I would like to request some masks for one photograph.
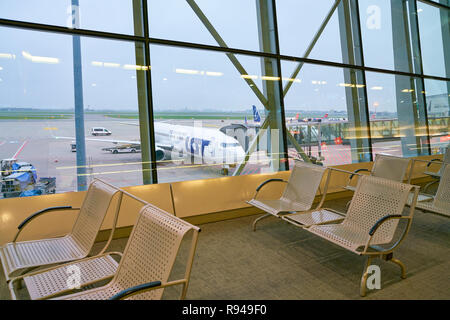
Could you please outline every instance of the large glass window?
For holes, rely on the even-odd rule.
[[[416,1],[410,0],[401,0],[397,1],[383,0],[360,0],[359,5],[361,24],[361,28],[365,65],[370,67],[415,73],[421,74],[420,54],[418,37]]]
[[[429,75],[445,77],[450,77],[450,39],[450,9],[441,9],[419,2],[418,3],[418,11],[420,34],[420,39],[422,52],[423,68],[424,74]]]
[[[428,154],[428,145],[424,101],[424,92],[420,79],[397,75],[383,74],[379,73],[367,72],[367,87],[370,118],[370,123],[373,153],[384,153],[399,156],[409,157]]]
[[[257,6],[258,1],[250,0],[216,0],[212,1],[208,0],[148,0],[149,31],[151,37],[190,42],[225,47],[237,48],[258,51],[264,51],[264,48],[260,47],[258,39],[258,21],[257,16],[258,12],[264,12],[264,8]],[[265,20],[266,24],[268,19],[266,16]]]
[[[362,73],[354,70],[316,65],[295,63],[283,61],[282,66],[283,74],[290,74],[301,65],[301,70],[296,78],[283,77],[286,118],[286,124],[291,134],[302,148],[296,151],[295,142],[290,141],[290,155],[300,158],[302,152],[315,161],[328,165],[337,165],[363,161],[370,161],[367,124],[367,117],[365,111],[365,87],[362,77]]]
[[[143,184],[141,148],[149,149],[140,142],[139,108],[147,110],[145,75],[148,69],[143,63],[143,45],[139,43],[64,35],[0,27],[0,38],[8,40],[0,42],[0,159],[2,163],[2,197],[81,190],[93,179],[97,177],[121,186]],[[139,96],[144,95],[143,101]]]
[[[432,154],[444,153],[445,149],[450,143],[450,82],[444,81],[430,80],[426,79],[425,84],[428,121],[431,149]]]
[[[313,59],[342,62],[341,43],[338,9],[334,0],[319,1],[295,0],[276,0],[280,48],[281,54],[300,57],[305,57]]]
[[[208,178],[230,175],[277,171],[281,169],[283,152],[279,98],[279,77],[277,73],[275,60],[250,56],[225,54],[221,53],[156,45],[151,45],[153,102],[155,121],[154,125],[157,149],[165,152],[165,157],[158,162],[158,181],[162,182]]]
[[[2,0],[0,3],[0,18],[14,20],[53,25],[63,27],[87,29],[117,33],[142,35],[141,10],[140,1],[132,0]],[[134,21],[136,21],[136,27]]]
[[[24,176],[14,195],[30,195],[38,193],[46,178],[56,181],[56,192],[84,190],[93,178],[101,178],[120,186],[199,179],[285,170],[293,165],[293,158],[325,165],[339,165],[373,160],[374,154],[382,152],[406,157],[441,153],[449,141],[450,40],[448,0],[424,1],[404,0],[324,0],[315,2],[303,0],[36,0],[2,0],[0,6],[0,153],[2,180],[15,168],[32,166],[31,177]]]

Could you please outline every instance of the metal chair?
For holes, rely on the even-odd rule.
[[[371,170],[365,169],[364,168],[356,170],[353,175],[350,175],[349,180],[345,189],[353,191],[355,190],[355,187],[351,185],[351,182],[356,173],[367,171],[371,176],[383,178],[401,182],[405,180],[407,171],[410,161],[410,159],[387,155],[378,153],[380,154],[376,154],[375,159],[373,166]]]
[[[299,212],[295,213],[287,214],[281,217],[284,220],[298,227],[305,228],[315,225],[338,222],[343,220],[346,214],[331,208],[322,208],[322,206],[318,206],[317,208],[304,212]],[[329,173],[336,172],[344,173],[348,175],[356,175],[360,176],[361,174],[335,168],[329,168]],[[351,203],[349,201],[348,205]]]
[[[114,196],[120,190],[96,178],[90,185],[83,202],[81,208],[74,208],[70,206],[52,207],[41,210],[31,215],[27,218],[18,226],[18,230],[12,242],[4,245],[0,247],[0,256],[6,280],[9,281],[12,277],[24,272],[28,269],[67,262],[87,257],[90,252]],[[80,210],[71,232],[65,236],[56,238],[35,240],[31,241],[17,241],[20,234],[28,224],[36,218],[46,213],[54,211],[66,211],[69,210]],[[122,198],[120,194],[116,208],[113,229],[115,225],[120,208]],[[102,251],[103,252],[112,240],[111,235]]]
[[[423,193],[419,194],[418,199],[416,204],[416,208],[426,212],[430,212],[447,217],[450,217],[450,165],[443,163],[442,169],[442,173],[441,177],[439,181],[439,185],[435,195],[427,194]],[[408,200],[408,205],[410,205],[412,200],[411,194]],[[424,161],[417,159],[413,161]]]
[[[381,178],[363,175],[359,177],[355,192],[346,215],[340,223],[314,225],[304,229],[314,234],[356,254],[368,257],[361,280],[360,289],[360,296],[366,296],[366,282],[369,274],[368,269],[371,264],[372,259],[378,257],[396,264],[401,267],[401,277],[406,279],[406,272],[405,267],[401,261],[393,257],[394,251],[406,236],[410,228],[419,191],[419,187]],[[414,194],[408,215],[402,215],[409,195],[413,189]],[[401,220],[405,220],[406,224],[399,224]]]
[[[246,202],[266,212],[266,214],[256,219],[253,223],[253,231],[255,231],[257,222],[269,216],[281,217],[282,214],[301,212],[310,210],[321,183],[324,174],[327,169],[326,167],[300,162],[296,163],[287,182],[281,179],[269,179],[257,187],[255,195],[251,200]],[[273,200],[257,200],[256,198],[259,192],[263,187],[272,182],[282,182],[287,184],[281,198]],[[329,174],[328,174],[323,193],[322,198],[318,206],[319,209],[324,202],[329,180]]]
[[[183,285],[181,299],[184,299],[186,295],[198,237],[199,228],[188,223],[150,204],[146,204],[140,211],[137,221],[132,231],[121,259],[110,282],[103,286],[63,296],[60,295],[74,290],[66,285],[70,276],[67,271],[77,269],[81,278],[79,286],[91,285],[105,279],[102,275],[98,276],[98,268],[109,268],[103,261],[108,260],[113,261],[112,255],[117,253],[107,253],[52,268],[31,273],[25,276],[12,279],[9,285],[12,298],[16,299],[14,288],[14,282],[23,279],[25,284],[32,299],[45,299],[55,297],[55,299],[82,300],[129,299],[161,299],[165,287],[177,285]],[[177,257],[182,240],[191,229],[193,233],[190,250],[187,260],[184,278],[172,281],[168,281],[173,266]]]
[[[442,160],[440,159],[434,159],[430,160],[427,164],[427,171],[424,171],[424,175],[425,174],[433,178],[434,180],[427,184],[423,189],[425,191],[432,185],[439,182],[439,181],[443,174],[443,171],[446,165],[450,163],[450,147],[447,147]],[[438,163],[442,164],[437,172],[429,171],[429,168],[434,164],[440,164]]]

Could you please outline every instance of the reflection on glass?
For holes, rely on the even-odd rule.
[[[94,178],[100,178],[120,186],[143,184],[142,161],[140,139],[139,111],[140,100],[138,92],[145,98],[145,82],[139,80],[147,71],[141,69],[143,57],[142,45],[130,42],[81,37],[81,67],[82,83],[74,75],[72,36],[0,27],[0,38],[7,40],[0,43],[0,64],[1,68],[0,97],[0,159],[11,159],[10,163],[2,162],[2,172],[12,168],[17,171],[15,176],[2,174],[2,189],[0,197],[32,195],[80,190],[78,167],[83,166],[87,184]],[[74,110],[74,91],[77,87],[82,89],[85,143],[86,147],[85,163],[77,162],[77,146],[75,118],[81,115]],[[45,181],[53,181],[54,187],[49,187]],[[32,174],[26,171],[32,165]],[[9,190],[4,189],[8,180]]]
[[[239,67],[232,63],[226,54],[154,45],[150,48],[152,55],[152,80],[156,146],[162,155],[158,164],[158,182],[164,182],[219,177],[226,175],[238,175],[282,170],[283,151],[280,132],[279,101],[269,96],[266,92],[277,93],[279,78],[276,73],[270,73],[266,63],[266,73],[260,72],[263,62],[276,65],[273,60],[237,55],[232,56],[239,62]]]

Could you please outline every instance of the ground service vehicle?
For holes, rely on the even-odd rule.
[[[4,198],[38,195],[43,194],[55,193],[56,187],[56,178],[43,178],[37,179],[37,175],[35,167],[31,164],[26,162],[20,162],[15,159],[4,159],[0,161],[1,174],[0,177],[0,196]]]
[[[94,127],[92,128],[91,129],[91,135],[96,136],[108,136],[112,134],[113,133],[109,130],[103,127]]]

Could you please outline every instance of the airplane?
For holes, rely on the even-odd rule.
[[[227,135],[220,131],[212,128],[179,125],[163,122],[155,122],[154,125],[156,145],[156,161],[161,161],[175,157],[181,157],[190,156],[194,158],[194,164],[206,163],[211,164],[222,164],[227,168],[230,164],[239,163],[244,159],[245,153],[243,148],[236,139]],[[138,140],[95,139],[86,137],[86,141],[109,142],[118,145],[118,149],[140,149],[142,143]],[[72,137],[54,137],[58,139],[75,139]],[[140,126],[136,123],[123,123],[121,124]],[[111,150],[114,148],[103,148]],[[110,151],[115,154],[119,153]]]

